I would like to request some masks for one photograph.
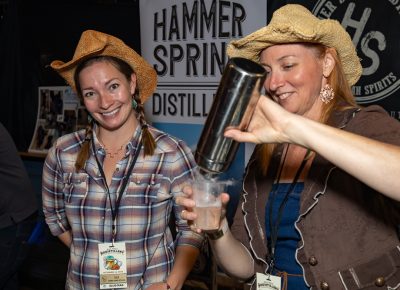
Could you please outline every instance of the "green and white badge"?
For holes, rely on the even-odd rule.
[[[273,275],[268,274],[256,273],[256,285],[257,285],[256,289],[259,290],[281,290],[281,277]]]
[[[99,256],[99,263],[100,285],[100,289],[127,288],[127,280],[126,257],[126,247],[124,242],[114,243],[115,244],[110,243],[98,244]]]

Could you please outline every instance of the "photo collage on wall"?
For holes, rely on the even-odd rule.
[[[52,146],[55,140],[59,137],[64,135],[86,127],[88,123],[88,114],[85,108],[81,103],[79,99],[69,86],[47,86],[45,87],[39,87],[38,94],[39,99],[38,106],[38,114],[34,134],[30,145],[28,151],[35,153],[47,153],[48,149]]]

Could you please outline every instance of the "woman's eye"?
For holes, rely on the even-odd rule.
[[[293,66],[293,64],[287,64],[282,67],[286,70],[287,70],[292,68]]]
[[[92,92],[86,92],[85,94],[84,92],[84,97],[88,98],[93,96],[95,94]]]
[[[117,89],[119,86],[119,84],[115,83],[110,85],[110,89],[113,90]]]

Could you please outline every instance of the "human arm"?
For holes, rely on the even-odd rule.
[[[219,238],[215,240],[209,239],[212,250],[218,264],[227,274],[242,279],[249,279],[254,273],[254,261],[246,247],[241,243],[232,235],[225,217],[226,207],[229,201],[229,195],[222,192],[221,197],[223,207],[219,231],[223,231],[223,235]],[[193,222],[196,219],[197,215],[193,210],[195,203],[191,198],[192,192],[191,188],[188,186],[184,188],[185,195],[177,198],[177,203],[186,209],[181,213],[182,218],[185,219],[194,231],[201,233],[201,230],[194,227]]]
[[[72,242],[72,236],[70,231],[66,231],[68,232],[65,232],[59,235],[58,237],[61,241],[64,244],[68,247],[70,247]]]
[[[145,289],[152,290],[165,290],[169,287],[174,290],[178,290],[182,289],[185,281],[193,266],[196,261],[199,251],[197,248],[190,246],[186,246],[182,245],[177,247],[175,256],[175,260],[174,265],[168,277],[165,282],[154,283]]]
[[[43,211],[45,218],[45,220],[52,234],[58,237],[65,244],[69,247],[71,243],[72,239],[70,228],[66,215],[64,203],[64,197],[62,189],[63,185],[62,180],[62,174],[59,172],[55,154],[55,149],[52,147],[49,151],[44,163],[42,178],[42,195]]]
[[[1,228],[5,228],[16,224],[25,219],[37,211],[37,199],[27,172],[22,160],[18,154],[17,148],[11,136],[5,127],[0,123],[0,186],[1,190],[0,213]]]
[[[400,147],[378,141],[328,126],[295,114],[290,113],[267,97],[261,97],[247,131],[243,132],[230,128],[226,130],[225,137],[232,138],[239,142],[264,143],[293,143],[313,150],[334,164],[363,182],[369,186],[393,199],[400,200],[399,188],[400,182],[398,175],[400,171]]]
[[[169,275],[166,280],[169,286],[174,290],[182,288],[186,278],[192,269],[195,263],[200,252],[200,249],[203,242],[203,236],[190,230],[185,220],[180,217],[175,217],[176,222],[175,224],[177,231],[175,244],[177,245],[175,251],[175,257],[173,266]],[[175,209],[175,214],[178,215],[182,211],[181,207]]]
[[[174,263],[166,281],[173,290],[181,289],[197,258],[204,240],[203,236],[192,231],[191,230],[186,221],[181,218],[180,214],[183,208],[176,204],[176,197],[182,195],[182,189],[183,185],[188,183],[192,179],[196,164],[191,149],[182,141],[178,141],[174,157],[170,156],[171,160],[168,160],[168,174],[170,177],[170,193],[173,197],[172,200],[172,212],[173,224],[170,220],[170,227],[173,225],[172,231],[176,233],[176,239],[174,243],[175,247],[175,254]],[[166,282],[161,285],[153,285],[166,290]]]
[[[246,280],[254,275],[254,261],[248,249],[234,237],[232,233],[229,228],[226,218],[224,218],[221,223],[220,228],[224,234],[219,238],[215,240],[209,239],[212,250],[218,264],[222,268],[224,272],[230,275],[239,279]]]
[[[175,262],[167,281],[171,288],[175,290],[182,288],[185,280],[188,275],[193,267],[199,253],[199,249],[191,246],[182,245],[177,247],[176,251]]]

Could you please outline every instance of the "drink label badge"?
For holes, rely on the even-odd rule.
[[[257,285],[256,289],[259,290],[281,290],[281,277],[273,275],[268,274],[256,273],[256,285]]]
[[[124,242],[120,242],[118,243],[104,243],[98,245],[99,257],[100,289],[127,288],[128,287],[127,282],[126,255],[126,247]]]

